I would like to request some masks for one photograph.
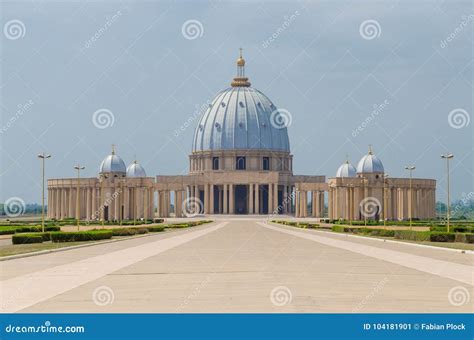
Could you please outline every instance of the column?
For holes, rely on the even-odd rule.
[[[260,214],[260,195],[259,184],[255,184],[255,212],[256,214]]]
[[[210,213],[209,198],[209,184],[205,183],[204,186],[204,212],[205,214],[209,214]]]
[[[209,186],[210,193],[209,198],[209,212],[210,214],[214,214],[215,213],[214,208],[214,186],[215,185],[211,184]]]
[[[228,186],[229,185],[225,184],[223,186],[223,214],[228,214]]]
[[[234,201],[234,184],[230,184],[229,197],[229,212],[230,214],[234,214],[235,210]]]
[[[268,214],[272,214],[273,212],[273,185],[274,184],[270,183],[268,185]]]
[[[248,214],[254,214],[254,209],[253,211],[254,203],[254,189],[253,191],[254,186],[252,183],[247,186],[249,187],[248,194]]]
[[[274,200],[273,205],[274,213],[277,214],[278,214],[281,208],[279,205],[278,198],[278,183],[276,183],[274,184],[273,197]]]

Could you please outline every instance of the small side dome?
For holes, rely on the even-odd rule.
[[[134,162],[130,164],[127,168],[126,175],[128,177],[146,177],[146,173],[144,168],[135,160]]]
[[[347,159],[346,162],[339,167],[336,174],[336,177],[356,177],[356,169],[352,164],[351,165]]]
[[[125,175],[126,173],[126,167],[124,161],[119,156],[115,154],[115,150],[113,146],[112,148],[112,153],[105,158],[102,162],[99,169],[99,173],[110,173],[120,175]]]
[[[368,154],[363,157],[362,158],[359,162],[357,168],[357,173],[384,173],[384,168],[382,163],[372,152],[372,150],[369,146],[369,150]]]

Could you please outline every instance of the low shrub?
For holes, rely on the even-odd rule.
[[[430,237],[430,241],[433,242],[454,242],[455,240],[455,233],[439,232],[431,232]]]
[[[15,234],[16,230],[15,228],[3,228],[1,229],[0,230],[0,235],[2,235]]]
[[[72,232],[51,232],[51,240],[54,242],[69,242],[90,241],[108,239],[112,238],[113,234],[112,230],[90,230],[92,231]]]
[[[112,235],[115,236],[130,236],[138,234],[138,232],[137,228],[114,228],[116,229],[112,229]]]
[[[147,232],[161,232],[165,230],[165,226],[150,226],[148,227],[145,228],[149,231]]]
[[[42,243],[44,240],[43,235],[33,234],[28,234],[24,233],[26,234],[16,234],[12,236],[12,243],[15,244],[23,244],[38,243]]]
[[[468,243],[474,243],[474,233],[456,233],[455,236],[455,242]]]
[[[154,218],[153,221],[153,223],[163,223],[164,221],[164,219],[160,218]]]
[[[337,225],[333,225],[335,226],[332,226],[332,231],[337,232],[345,232],[345,227]]]
[[[395,233],[395,230],[377,229],[373,229],[368,233],[372,236],[390,237],[394,237]]]
[[[431,232],[427,231],[421,231],[401,230],[396,230],[394,233],[394,238],[396,239],[400,239],[418,241],[429,241]]]

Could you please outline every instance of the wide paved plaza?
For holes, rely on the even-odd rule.
[[[260,217],[220,217],[210,224],[126,240],[4,261],[0,262],[0,274],[1,308],[3,312],[215,312],[317,312],[358,312],[362,313],[395,312],[471,312],[473,288],[473,253],[391,242],[276,225]]]

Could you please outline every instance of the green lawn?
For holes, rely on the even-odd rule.
[[[27,244],[23,244],[13,245],[13,244],[2,246],[0,248],[0,257],[27,253],[39,251],[44,250],[57,249],[82,244],[89,244],[89,242],[75,242],[61,243],[43,242],[45,243]],[[99,241],[93,243],[99,243]]]

